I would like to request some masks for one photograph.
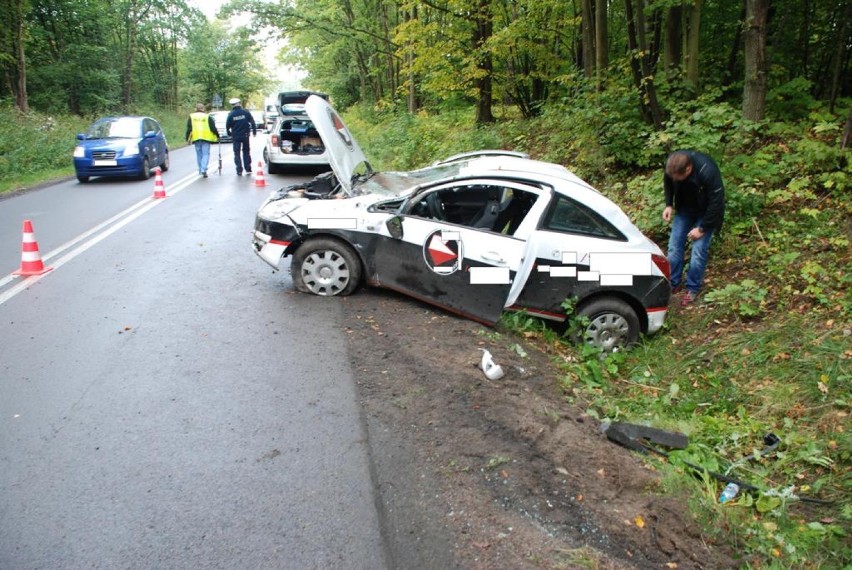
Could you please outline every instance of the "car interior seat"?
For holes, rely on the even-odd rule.
[[[489,189],[488,194],[488,199],[482,207],[469,221],[467,225],[470,227],[480,229],[493,229],[500,213],[500,198],[498,189]]]

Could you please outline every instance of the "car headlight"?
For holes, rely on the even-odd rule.
[[[85,148],[82,146],[75,146],[73,153],[73,157],[76,158],[84,158],[85,156]]]
[[[123,152],[123,156],[133,156],[139,154],[139,149],[137,143],[133,143],[131,144],[127,144]]]

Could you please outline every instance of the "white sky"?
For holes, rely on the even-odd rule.
[[[300,81],[303,74],[299,71],[288,66],[279,64],[277,60],[277,55],[281,45],[277,42],[271,42],[264,49],[263,59],[267,67],[274,75],[273,80],[280,84],[279,88],[287,90],[298,89],[302,87]],[[207,16],[208,20],[214,20],[218,11],[228,0],[187,0],[187,4],[202,11]],[[241,18],[235,22],[239,25],[247,25],[251,17],[246,16],[244,22]]]

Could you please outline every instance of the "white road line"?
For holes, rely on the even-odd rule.
[[[41,257],[44,263],[70,249],[65,255],[59,258],[51,264],[53,271],[38,275],[25,277],[18,283],[0,295],[0,305],[1,305],[46,276],[54,274],[55,270],[89,249],[153,208],[163,203],[164,199],[156,199],[149,197],[131,206],[113,217],[83,233]],[[172,196],[185,189],[199,178],[199,174],[191,174],[178,181],[165,193],[167,197]],[[10,274],[0,279],[0,288],[22,277],[18,275]],[[76,245],[85,240],[89,240],[81,245]]]

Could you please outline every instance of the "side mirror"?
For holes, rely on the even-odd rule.
[[[145,138],[155,138],[157,135],[156,131],[152,131],[154,130],[145,132],[144,137]]]
[[[79,133],[76,135],[76,139],[81,141],[86,140],[86,138],[85,134],[81,133]]]
[[[395,239],[402,239],[403,235],[402,218],[399,216],[394,216],[386,221],[386,226],[390,235]]]

